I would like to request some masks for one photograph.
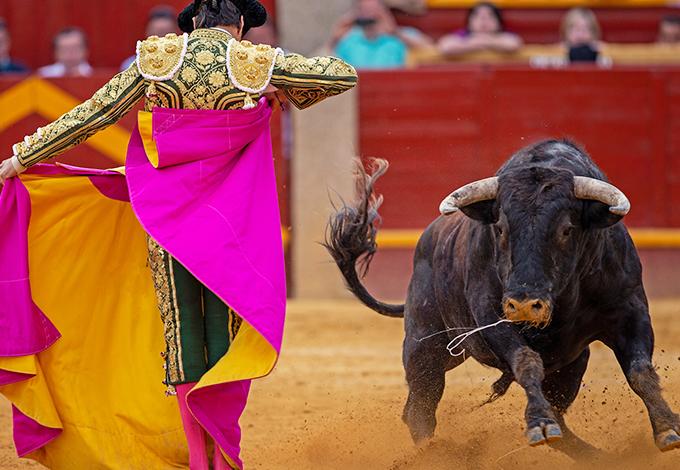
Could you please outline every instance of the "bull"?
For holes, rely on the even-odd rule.
[[[579,147],[568,140],[546,140],[524,148],[511,157],[493,177],[466,185],[450,194],[440,205],[441,215],[428,226],[415,246],[414,269],[404,305],[390,305],[374,299],[361,283],[358,264],[364,263],[364,274],[376,250],[377,208],[381,201],[373,195],[375,181],[387,170],[387,161],[375,160],[373,174],[368,176],[359,162],[357,172],[360,198],[356,204],[340,208],[329,218],[325,244],[344,276],[348,288],[365,305],[383,315],[404,318],[403,360],[409,392],[402,417],[416,443],[433,436],[436,425],[435,413],[445,387],[445,373],[471,358],[503,372],[492,388],[491,401],[503,395],[514,381],[526,391],[526,437],[530,446],[548,443],[572,456],[582,456],[595,449],[574,435],[565,424],[564,415],[578,394],[590,355],[589,343],[600,341],[612,349],[632,390],[641,398],[647,408],[656,445],[664,452],[680,446],[680,420],[663,399],[659,379],[652,361],[654,339],[637,251],[622,221],[631,206],[624,193],[607,182],[605,175]],[[477,331],[454,343],[462,328]]]

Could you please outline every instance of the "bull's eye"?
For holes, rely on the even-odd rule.
[[[567,237],[571,234],[573,226],[567,226],[563,231],[563,237]]]
[[[495,227],[498,235],[499,235],[499,236],[503,234],[503,230],[501,226],[500,225],[496,225]]]

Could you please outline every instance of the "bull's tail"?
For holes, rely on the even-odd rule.
[[[377,249],[375,238],[378,229],[373,224],[379,225],[380,219],[377,210],[382,201],[382,197],[376,198],[373,194],[375,181],[388,169],[388,161],[381,159],[375,159],[373,163],[373,170],[371,175],[367,174],[360,160],[356,160],[356,180],[359,199],[356,204],[349,206],[343,202],[342,208],[338,209],[330,216],[326,231],[326,238],[324,244],[339,267],[349,289],[363,304],[383,315],[394,317],[404,317],[404,305],[392,305],[378,301],[370,295],[361,282],[367,273],[371,260]],[[357,263],[361,271],[361,280],[357,269]]]

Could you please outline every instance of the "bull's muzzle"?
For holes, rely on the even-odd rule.
[[[547,300],[537,299],[533,299],[519,300],[515,298],[506,298],[503,306],[505,317],[514,322],[527,322],[538,326],[542,326],[546,325],[550,322],[552,309],[551,308],[551,302]]]

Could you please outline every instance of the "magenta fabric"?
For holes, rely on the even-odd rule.
[[[128,190],[125,176],[113,170],[103,170],[84,168],[63,164],[56,163],[58,166],[67,170],[69,174],[78,174],[87,176],[95,187],[105,196],[112,199],[124,202],[129,202]]]
[[[286,299],[283,249],[269,126],[271,110],[263,98],[255,109],[227,111],[162,109],[156,107],[153,112],[153,137],[159,153],[159,159],[168,165],[157,169],[148,160],[138,130],[134,131],[128,149],[126,176],[132,208],[146,232],[183,265],[203,284],[229,305],[264,337],[278,353],[281,345]],[[240,433],[238,421],[246,402],[249,384],[234,381],[191,393],[188,398],[191,411],[233,461],[241,465],[239,457]]]
[[[239,457],[241,432],[238,420],[246,406],[251,380],[244,380],[199,389],[190,393],[187,398],[187,403],[194,416],[210,435],[240,468],[244,468]]]
[[[113,199],[130,202],[143,228],[212,291],[228,304],[251,325],[279,352],[282,338],[286,298],[282,240],[269,128],[271,110],[263,99],[258,106],[248,110],[226,111],[204,111],[155,109],[153,118],[155,143],[164,162],[178,162],[157,170],[148,161],[138,131],[134,132],[129,145],[125,177],[113,171],[87,169],[67,166],[37,165],[27,170],[27,174],[80,174],[88,177],[103,194]],[[29,194],[19,178],[12,178],[5,183],[0,197],[0,255],[5,262],[0,263],[0,355],[9,356],[33,354],[44,350],[59,338],[59,333],[31,299],[28,270],[28,226],[31,212]],[[195,416],[232,460],[242,467],[239,457],[241,434],[238,421],[247,402],[250,380],[208,386],[189,395],[189,406]],[[14,428],[15,444],[20,455],[33,451],[57,437],[61,430],[44,427],[14,408]],[[0,370],[0,384],[13,383],[31,376]]]
[[[49,428],[40,424],[27,416],[14,406],[12,406],[13,416],[13,436],[18,456],[22,457],[34,451],[47,444],[61,434],[62,429]]]
[[[61,336],[54,326],[32,300],[29,279],[28,248],[28,229],[31,212],[30,197],[27,190],[18,178],[11,178],[5,182],[0,197],[0,257],[3,261],[0,265],[0,356],[19,356],[35,354],[48,347]],[[0,370],[0,383],[10,383],[17,380],[8,380],[7,372]]]
[[[60,337],[60,333],[47,317],[32,300],[29,276],[28,251],[28,231],[31,214],[31,203],[29,193],[19,178],[9,178],[2,189],[0,197],[0,257],[3,261],[0,265],[0,356],[19,356],[36,354],[48,348]],[[15,444],[19,457],[23,456],[43,446],[58,436],[62,430],[42,426],[13,406],[13,431]],[[104,189],[103,193],[127,198],[127,190],[124,177],[118,173],[102,170],[91,170],[65,166],[61,168],[53,165],[37,165],[27,170],[27,174],[57,175],[62,174],[82,174],[96,179]],[[13,372],[0,369],[0,385],[31,379],[32,375]]]
[[[0,356],[20,356],[36,354],[46,349],[60,337],[58,330],[32,300],[29,278],[28,249],[28,229],[31,213],[30,197],[27,190],[18,178],[11,178],[5,182],[0,198],[0,257],[3,261],[0,265]],[[18,455],[22,456],[49,442],[61,433],[61,429],[53,429],[41,425],[25,415],[13,405],[13,431]],[[0,386],[24,380],[30,379],[32,375],[14,372],[0,369]]]

